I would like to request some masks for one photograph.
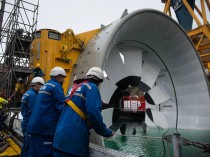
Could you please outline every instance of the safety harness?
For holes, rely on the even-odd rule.
[[[75,83],[72,90],[70,96],[68,97],[70,98],[64,101],[79,115],[83,120],[85,120],[88,125],[90,125],[90,123],[87,119],[87,117],[85,113],[72,101],[71,100],[71,99],[78,88],[83,84],[89,81],[84,81],[80,83],[79,84]]]

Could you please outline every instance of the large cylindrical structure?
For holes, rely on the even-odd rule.
[[[185,32],[176,21],[161,12],[153,10],[138,10],[112,23],[95,35],[81,54],[73,71],[72,79],[76,74],[77,78],[83,78],[91,66],[98,66],[102,68],[107,75],[105,80],[100,87],[102,98],[105,103],[116,103],[120,98],[119,91],[133,85],[138,86],[140,90],[144,91],[149,102],[157,105],[153,110],[157,109],[164,113],[170,128],[174,128],[201,129],[210,130],[210,103],[208,85],[202,65],[202,64],[193,44]]]

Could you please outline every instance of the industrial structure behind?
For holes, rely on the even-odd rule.
[[[68,29],[62,33],[56,30],[50,29],[44,29],[36,30],[39,2],[35,4],[22,0],[16,0],[8,2],[1,0],[0,25],[1,60],[0,69],[0,91],[1,97],[10,100],[8,104],[4,106],[5,128],[0,137],[4,143],[2,149],[0,149],[0,156],[14,156],[20,154],[21,142],[22,138],[18,114],[20,110],[20,97],[15,90],[15,84],[20,76],[24,81],[26,90],[29,86],[29,82],[34,78],[33,71],[37,66],[42,69],[43,74],[42,76],[46,81],[50,79],[50,72],[53,67],[58,66],[63,67],[67,75],[66,80],[63,86],[65,94],[75,79],[84,78],[88,70],[92,67],[96,66],[102,68],[105,76],[104,82],[99,87],[103,103],[106,104],[102,113],[105,122],[108,127],[113,126],[113,120],[120,118],[119,109],[121,113],[133,113],[137,115],[143,115],[143,120],[147,127],[160,127],[164,129],[174,129],[174,134],[161,139],[166,140],[174,145],[174,156],[181,156],[181,146],[189,142],[179,134],[179,129],[200,130],[210,130],[210,105],[209,88],[205,69],[210,69],[209,63],[210,45],[210,27],[206,17],[205,4],[210,11],[210,5],[208,0],[201,0],[201,10],[195,3],[195,1],[177,0],[161,0],[165,4],[164,13],[151,9],[138,10],[128,14],[126,10],[120,18],[106,26],[102,25],[97,29],[78,34],[74,34],[73,29]],[[90,156],[94,156],[98,155],[105,156],[128,156],[118,151],[111,151],[104,147],[104,139],[92,130],[90,138],[93,144],[90,144]],[[170,6],[174,8],[180,25],[166,14],[171,15]],[[201,17],[202,15],[203,25],[198,19],[194,12],[194,7]],[[193,18],[199,27],[192,29]]]

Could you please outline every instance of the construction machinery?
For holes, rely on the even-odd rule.
[[[8,68],[1,74],[8,73],[11,79],[5,79],[6,85],[15,78],[21,74],[30,81],[32,77],[32,69],[39,63],[44,74],[43,78],[47,81],[49,77],[50,70],[55,66],[60,66],[64,68],[67,74],[66,82],[63,85],[65,93],[76,79],[84,78],[87,72],[91,67],[96,66],[101,67],[104,71],[105,78],[100,87],[101,96],[104,103],[111,106],[113,108],[104,110],[102,114],[108,127],[113,125],[112,119],[116,114],[116,108],[118,108],[123,97],[123,91],[127,90],[131,87],[137,88],[143,95],[146,102],[146,112],[145,121],[148,126],[158,126],[162,128],[173,128],[177,134],[172,135],[176,142],[177,148],[175,154],[180,155],[180,148],[178,132],[179,128],[190,129],[210,130],[210,103],[208,83],[198,53],[191,40],[182,27],[175,21],[167,15],[155,10],[149,9],[138,10],[129,14],[126,12],[117,20],[106,26],[102,25],[101,28],[79,34],[74,34],[73,30],[69,29],[62,33],[52,29],[44,29],[36,30],[32,29],[29,48],[27,44],[26,48],[30,54],[20,53],[24,51],[24,47],[16,53],[16,47],[12,50],[6,50],[3,54],[2,67]],[[103,138],[91,131],[91,142],[104,146]],[[21,132],[20,127],[20,121],[14,120],[16,115],[14,113],[9,120],[11,125],[11,118],[16,132]],[[9,93],[4,96],[8,99],[15,87],[11,85],[7,88],[3,88],[2,92]],[[19,42],[20,32],[20,28],[12,28],[13,34],[11,37],[16,36]],[[18,66],[16,69],[16,58],[23,60],[27,67]],[[96,149],[91,144],[91,150],[98,151],[102,147]],[[8,139],[4,138],[6,144]],[[7,42],[9,47],[11,42]],[[105,149],[105,153],[110,152]],[[115,152],[116,157],[119,152]]]
[[[195,46],[197,51],[198,51],[202,61],[205,68],[209,70],[207,71],[210,72],[210,25],[208,20],[207,15],[209,15],[210,9],[210,4],[209,0],[204,0],[198,1],[192,0],[186,1],[188,0],[162,0],[163,3],[165,3],[164,11],[167,15],[172,16],[171,10],[170,7],[173,7],[174,11],[181,26],[186,30],[188,35],[191,39],[193,42]],[[195,24],[195,26],[193,26],[193,21]]]
[[[32,42],[32,54],[35,64],[39,62],[45,74],[45,78],[49,77],[49,72],[52,67],[57,66],[63,66],[68,75],[67,79],[70,79],[64,86],[65,91],[71,85],[75,79],[83,78],[91,67],[98,66],[102,68],[106,77],[100,87],[100,91],[104,104],[110,104],[116,108],[119,106],[120,101],[123,96],[122,92],[130,87],[136,87],[143,92],[146,100],[146,113],[145,121],[148,126],[159,126],[163,128],[174,128],[177,133],[179,128],[190,129],[194,129],[209,130],[210,122],[209,124],[210,106],[209,91],[205,73],[198,54],[191,40],[180,25],[168,16],[158,11],[152,10],[140,10],[129,14],[125,14],[119,19],[105,27],[76,35],[69,29],[63,33],[48,29],[38,30],[39,36]],[[112,125],[112,117],[115,117],[115,109],[105,111],[103,115],[108,127]],[[103,145],[103,139],[93,133],[94,137],[90,139],[97,144]],[[64,41],[69,41],[72,45],[67,45]],[[52,32],[54,34],[53,38],[49,36]],[[172,136],[177,139],[177,135]]]
[[[27,76],[31,75],[32,70],[30,67],[30,61],[29,63],[30,55],[30,45],[33,39],[34,39],[33,34],[36,30],[37,23],[38,9],[38,1],[34,4],[26,1],[20,0],[15,0],[9,1],[3,0],[1,1],[0,24],[0,29],[1,37],[0,35],[1,46],[1,50],[0,54],[1,54],[0,60],[1,60],[0,68],[1,82],[0,89],[1,95],[7,98],[11,97],[13,104],[10,104],[10,107],[16,107],[16,105],[21,98],[16,94],[14,94],[15,83],[18,81],[18,76],[24,79],[25,83],[27,83]]]
[[[36,30],[37,23],[38,9],[38,1],[31,3],[29,1],[19,0],[11,0],[9,1],[5,0],[1,0],[0,21],[0,78],[0,96],[6,99],[11,99],[10,103],[3,108],[0,112],[2,120],[6,123],[4,129],[1,133],[0,137],[1,143],[0,156],[19,156],[20,154],[22,137],[22,133],[15,130],[14,126],[20,127],[20,120],[18,114],[20,111],[20,106],[19,106],[21,98],[19,94],[15,93],[15,86],[19,77],[24,78],[26,85],[28,81],[28,77],[32,71],[29,64],[30,54],[30,45],[33,39],[34,39],[33,34]]]

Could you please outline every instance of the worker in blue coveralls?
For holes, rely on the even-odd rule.
[[[63,68],[59,67],[54,67],[51,71],[50,75],[51,79],[41,87],[37,95],[33,111],[30,119],[29,122],[27,130],[29,134],[29,157],[52,157],[53,155],[53,149],[52,145],[53,139],[57,124],[58,121],[65,104],[65,95],[64,95],[62,86],[65,80],[66,74],[65,70]]]
[[[101,97],[98,88],[99,84],[103,82],[103,71],[98,67],[94,67],[89,70],[87,74],[87,78],[80,82],[75,82],[73,86],[69,90],[69,99],[66,100],[66,105],[59,120],[55,134],[54,139],[53,145],[54,151],[54,157],[75,157],[79,156],[84,157],[88,156],[89,136],[89,129],[92,128],[100,135],[105,137],[109,137],[114,134],[111,129],[107,128],[103,121],[102,114],[101,116],[102,102]]]
[[[26,92],[24,94],[22,97],[21,102],[21,112],[23,119],[21,123],[21,126],[23,134],[24,139],[21,152],[21,157],[28,157],[28,133],[26,131],[28,125],[29,119],[33,109],[37,93],[38,93],[39,89],[43,86],[44,82],[44,79],[40,77],[36,77],[34,78],[33,78],[30,84],[31,88]]]

